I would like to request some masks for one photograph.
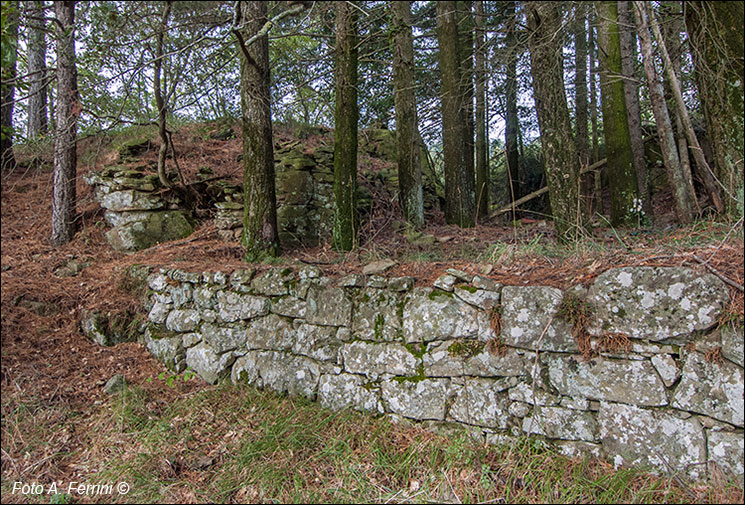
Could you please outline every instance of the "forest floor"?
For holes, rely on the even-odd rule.
[[[720,478],[704,484],[617,470],[600,461],[574,461],[541,451],[528,443],[519,451],[501,452],[441,438],[412,426],[391,427],[389,421],[350,413],[332,414],[306,402],[253,391],[206,385],[197,380],[176,380],[138,343],[124,343],[112,348],[98,346],[83,335],[79,323],[83,309],[136,310],[139,303],[118,286],[122,271],[133,263],[200,271],[243,267],[241,247],[220,240],[212,224],[203,224],[189,239],[163,244],[130,255],[113,251],[106,243],[103,213],[84,181],[77,179],[79,230],[72,242],[59,248],[51,246],[51,149],[35,149],[38,161],[2,178],[2,293],[2,502],[124,502],[132,500],[176,502],[211,501],[502,501],[542,502],[547,501],[743,502],[743,491]],[[657,227],[632,230],[597,227],[572,247],[557,245],[550,221],[524,219],[517,223],[486,222],[466,231],[444,224],[441,214],[430,215],[425,233],[438,238],[434,245],[414,246],[393,230],[394,216],[387,210],[374,214],[362,234],[362,245],[356,252],[340,254],[325,246],[284,250],[281,258],[257,266],[316,264],[329,276],[360,272],[371,261],[389,257],[398,263],[385,275],[413,275],[420,284],[429,284],[449,267],[482,274],[506,285],[540,284],[564,288],[588,283],[608,268],[627,265],[682,266],[709,271],[741,287],[744,281],[743,224],[703,221],[683,228],[671,224],[669,197],[661,193],[654,202],[660,216]],[[240,179],[240,140],[215,141],[193,126],[174,135],[179,162],[187,178],[207,164],[218,173]],[[133,480],[142,489],[127,496],[32,496],[13,492],[14,483],[65,483],[95,481],[95,476]],[[113,161],[111,146],[97,137],[80,141],[78,175]],[[124,374],[131,387],[127,394],[112,398],[103,392],[103,384],[114,374]],[[732,287],[727,316],[743,320],[743,293]],[[185,431],[191,439],[188,451],[170,438],[154,434]],[[285,442],[256,448],[258,433]],[[335,437],[339,447],[317,446],[320,437]],[[144,458],[155,451],[177,455],[171,458]],[[253,434],[253,446],[240,439],[246,429]],[[359,467],[345,474],[341,466],[354,464]],[[21,162],[33,151],[19,149]],[[535,460],[549,473],[536,473]],[[75,263],[78,274],[64,275]],[[156,155],[153,149],[144,158],[152,160]]]

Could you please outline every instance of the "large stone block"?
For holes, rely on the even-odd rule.
[[[247,337],[246,345],[249,350],[259,349],[264,350],[289,350],[292,346],[295,336],[291,320],[274,314],[269,314],[267,316],[255,319],[249,323],[246,331]]]
[[[462,384],[452,386],[454,396],[448,414],[448,419],[462,423],[500,429],[507,429],[509,417],[508,409],[510,402],[505,392],[512,383],[510,379],[493,379],[471,378],[464,380]]]
[[[541,435],[554,439],[571,440],[578,440],[588,442],[598,441],[598,425],[593,414],[560,407],[535,406],[532,416],[523,418],[522,429],[525,433]]]
[[[579,349],[571,333],[571,325],[556,316],[563,298],[562,290],[544,286],[505,286],[502,291],[502,325],[501,334],[506,344],[511,346],[534,350],[566,352],[575,352]]]
[[[710,462],[714,463],[726,471],[731,472],[734,477],[739,480],[741,488],[745,482],[745,470],[744,466],[745,446],[743,433],[708,430],[707,437],[708,453]]]
[[[554,355],[548,361],[550,383],[562,394],[577,398],[611,401],[643,406],[662,406],[668,404],[664,386],[657,372],[648,360],[614,360],[599,358],[585,361],[579,356],[560,356]]]
[[[368,288],[361,291],[355,299],[355,307],[352,324],[352,330],[356,337],[363,340],[392,341],[398,339],[401,333],[401,314],[403,310],[403,304],[400,295],[385,290]]]
[[[345,371],[353,373],[362,374],[375,379],[380,375],[387,373],[402,376],[411,376],[417,373],[416,367],[421,362],[404,345],[393,343],[372,343],[361,341],[355,341],[344,345],[341,349],[341,353]]]
[[[107,242],[116,250],[123,251],[135,251],[145,249],[159,243],[185,238],[193,233],[193,226],[186,211],[174,210],[167,211],[155,211],[146,213],[144,220],[133,221],[114,227],[106,233]]]
[[[390,412],[410,418],[422,420],[444,420],[446,411],[446,403],[448,395],[450,381],[446,379],[426,379],[422,380],[387,380],[382,382],[381,387],[383,401]]]
[[[698,274],[688,268],[678,267],[623,267],[609,270],[597,277],[589,292],[588,301],[594,305],[597,311],[596,323],[590,328],[591,333],[597,335],[607,332],[622,332],[633,338],[659,341],[674,337],[684,337],[697,330],[706,330],[716,324],[722,310],[729,301],[728,289],[721,280],[710,274]]]
[[[270,301],[266,298],[245,294],[239,294],[229,291],[218,291],[216,294],[217,310],[220,320],[224,322],[233,322],[239,320],[251,319],[265,315],[269,313],[270,305]]]
[[[681,409],[703,414],[743,428],[745,406],[743,398],[744,390],[743,369],[727,361],[718,364],[707,362],[702,354],[693,352],[688,355],[682,374],[682,378],[672,398],[672,406]]]
[[[326,326],[350,326],[352,318],[352,301],[346,292],[343,288],[323,288],[314,286],[309,289],[307,297],[308,304],[306,314],[306,319],[308,323]]]
[[[334,410],[341,410],[347,408],[352,408],[356,410],[383,413],[383,408],[379,396],[379,388],[370,384],[362,376],[347,374],[336,375],[326,374],[321,376],[319,384],[318,398],[322,407]]]
[[[598,422],[600,426],[600,436],[604,452],[607,456],[612,458],[616,467],[641,466],[649,466],[660,472],[668,472],[672,469],[685,470],[688,475],[696,479],[704,477],[707,468],[700,463],[706,463],[706,444],[703,428],[695,417],[682,419],[661,411],[651,411],[632,406],[602,402],[598,415]]]
[[[528,360],[514,349],[508,349],[502,354],[491,352],[484,343],[472,340],[453,342],[437,342],[430,344],[423,358],[424,371],[427,376],[451,377],[462,376],[482,376],[486,377],[501,376],[519,376],[529,373],[529,367]]]
[[[406,299],[403,314],[403,335],[406,342],[428,342],[434,340],[444,340],[462,338],[476,338],[479,334],[479,326],[478,311],[473,307],[455,298],[451,293],[427,288],[415,288]]]
[[[211,346],[207,345],[204,341],[186,350],[186,365],[208,383],[215,384],[220,379],[227,376],[230,372],[230,368],[235,359],[232,353],[228,352],[221,354],[216,353]]]
[[[296,354],[303,355],[317,360],[335,363],[339,362],[339,349],[343,342],[338,336],[339,329],[336,327],[311,325],[303,323],[296,323],[292,346],[292,352]]]
[[[215,352],[219,354],[245,347],[247,337],[247,331],[243,328],[238,328],[228,327],[207,323],[203,323],[200,333],[203,342],[211,348]]]

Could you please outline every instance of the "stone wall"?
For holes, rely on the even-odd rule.
[[[580,286],[564,291],[546,286],[503,286],[489,279],[450,269],[430,287],[415,287],[415,279],[352,275],[332,281],[314,267],[200,273],[164,269],[148,274],[147,318],[142,339],[148,349],[174,371],[190,369],[212,384],[222,377],[316,400],[331,409],[351,408],[420,422],[433,429],[461,425],[481,441],[500,443],[525,434],[535,434],[567,455],[591,454],[607,458],[618,466],[639,465],[662,471],[679,471],[701,479],[713,463],[743,478],[743,329],[720,324],[729,298],[727,288],[718,278],[683,268],[636,267],[607,270],[588,287]]]

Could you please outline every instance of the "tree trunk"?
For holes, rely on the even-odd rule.
[[[700,98],[707,127],[707,136],[711,141],[716,175],[724,189],[726,213],[735,219],[743,215],[744,140],[743,105],[744,88],[743,71],[743,36],[744,8],[741,2],[695,2],[686,2],[686,24],[689,34]]]
[[[2,84],[1,91],[0,113],[1,117],[0,146],[0,167],[3,174],[10,173],[14,170],[16,164],[13,149],[13,119],[16,69],[18,34],[18,27],[19,11],[18,2],[9,2],[5,10],[9,44],[13,47],[6,54],[10,55],[7,62],[4,58],[0,76],[3,83],[9,80],[8,84]]]
[[[475,208],[477,199],[476,190],[474,149],[475,145],[474,141],[475,133],[474,108],[474,39],[473,35],[474,25],[472,11],[473,1],[468,0],[457,2],[458,25],[461,80],[461,91],[463,98],[461,114],[463,118],[462,123],[464,144],[463,153],[464,170],[474,178],[474,220],[476,216]]]
[[[660,30],[653,11],[650,11],[649,19],[653,34],[658,43],[658,47],[662,56],[668,80],[677,106],[677,110],[692,149],[697,164],[704,176],[704,180],[714,205],[718,212],[724,212],[724,207],[717,186],[714,180],[714,175],[706,160],[696,137],[682,94],[679,83],[676,76]]]
[[[684,224],[691,223],[695,218],[697,205],[690,175],[685,173],[679,159],[671,123],[661,84],[655,66],[646,8],[644,2],[634,2],[634,8],[642,50],[644,66],[649,86],[649,92],[658,133],[663,159],[667,174],[669,183],[672,188],[678,220]]]
[[[166,158],[168,149],[167,126],[166,122],[167,114],[167,105],[163,97],[161,79],[163,56],[163,41],[165,33],[168,28],[168,20],[170,16],[171,8],[171,1],[164,1],[163,11],[159,28],[156,37],[156,51],[154,65],[154,94],[156,105],[158,112],[158,124],[160,143],[157,171],[160,182],[166,187],[171,187],[172,185],[168,178],[166,168]]]
[[[354,249],[357,245],[358,220],[356,196],[357,184],[357,141],[358,124],[357,67],[358,54],[357,45],[357,8],[349,2],[338,2],[336,6],[336,52],[334,73],[335,77],[335,133],[334,156],[334,179],[335,209],[332,244],[337,250],[348,251]]]
[[[43,2],[38,0],[26,1],[26,12],[29,17],[27,24],[29,33],[27,45],[28,55],[28,70],[30,78],[27,133],[29,139],[33,139],[41,135],[46,134],[48,130],[47,117],[46,72],[46,53],[45,28],[44,23],[38,18],[43,18],[44,14]]]
[[[580,174],[566,98],[563,75],[562,40],[556,34],[561,33],[562,17],[559,4],[551,2],[533,2],[525,4],[529,33],[530,55],[534,89],[534,96],[540,131],[546,177],[554,224],[558,240],[562,242],[576,241],[580,237],[583,224],[578,192],[579,178]]]
[[[630,2],[626,1],[618,1],[618,17],[622,72],[625,98],[627,107],[627,116],[631,145],[633,169],[636,175],[637,191],[640,197],[644,214],[650,219],[654,218],[651,203],[647,170],[644,149],[644,142],[642,134],[641,113],[638,90],[639,85],[636,76],[636,34]]]
[[[486,121],[486,92],[487,78],[486,69],[483,0],[476,0],[475,5],[475,39],[476,43],[475,52],[476,102],[476,191],[478,215],[479,219],[487,218],[489,214],[489,178],[488,155],[488,133]]]
[[[74,21],[75,1],[58,1],[54,3],[56,20],[57,56],[57,124],[55,136],[52,214],[52,244],[56,246],[62,245],[71,241],[76,230],[76,148],[77,118],[81,111],[78,93],[75,54]]]
[[[505,88],[505,103],[506,107],[505,128],[505,138],[506,160],[512,201],[519,199],[522,194],[521,171],[519,164],[519,149],[518,145],[519,123],[517,104],[517,56],[516,17],[516,7],[515,2],[506,2],[505,15],[507,19],[507,24],[505,38],[505,44],[507,52],[507,58]]]
[[[279,252],[279,243],[276,210],[275,180],[270,102],[270,77],[268,43],[268,34],[256,38],[248,47],[240,48],[241,94],[244,185],[244,210],[242,243],[246,249],[245,259],[252,262],[259,261],[268,256],[277,256]],[[257,35],[267,21],[267,3],[259,1],[251,1],[242,3],[242,16],[246,23],[244,33],[248,38]]]
[[[396,116],[396,129],[398,152],[399,197],[404,219],[415,228],[421,228],[424,224],[422,179],[420,155],[420,147],[418,142],[416,101],[414,89],[414,55],[410,5],[409,1],[391,2],[391,18],[394,37],[392,46],[394,83],[394,97]]]
[[[636,178],[634,170],[627,111],[622,74],[617,7],[617,2],[613,1],[596,2],[597,15],[599,22],[597,39],[598,43],[598,57],[601,69],[600,78],[603,123],[608,164],[608,175],[610,182],[610,221],[613,226],[632,226],[637,224],[639,205]]]
[[[586,28],[587,17],[585,4],[579,2],[576,6],[576,17],[574,25],[575,57],[575,139],[577,153],[581,169],[590,165],[590,156],[588,126],[588,103],[587,80],[587,42],[588,32]],[[592,189],[592,180],[590,176],[580,176],[580,195],[586,208],[590,208]]]
[[[464,138],[463,117],[463,99],[460,81],[461,73],[459,43],[456,9],[456,2],[450,1],[436,3],[437,15],[437,27],[441,80],[443,141],[443,147],[445,182],[445,219],[448,224],[455,224],[461,227],[474,227],[475,195],[475,183],[473,171],[469,172],[465,160],[464,150],[467,144]]]

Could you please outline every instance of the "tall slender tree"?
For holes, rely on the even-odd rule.
[[[0,103],[1,120],[0,143],[0,166],[2,173],[11,172],[15,167],[15,158],[13,148],[13,120],[16,72],[18,37],[19,6],[17,1],[3,2],[3,8],[6,12],[3,18],[4,23],[3,30],[2,70],[0,76],[2,81]]]
[[[464,142],[463,151],[463,159],[465,171],[475,176],[475,155],[474,150],[475,144],[474,140],[475,134],[474,105],[474,33],[473,0],[463,0],[456,2],[458,25],[460,64],[460,81],[463,100],[461,108],[463,135]],[[474,192],[476,186],[474,181]]]
[[[39,0],[26,1],[26,15],[28,30],[28,40],[27,44],[28,58],[28,70],[30,81],[29,91],[27,133],[28,138],[32,139],[47,133],[48,125],[47,121],[46,58],[46,46],[43,2]]]
[[[614,226],[623,225],[629,226],[637,224],[639,204],[636,176],[634,171],[625,95],[622,74],[617,1],[596,2],[598,25],[598,56],[601,67],[600,80],[603,122],[610,188],[610,221]]]
[[[691,45],[697,82],[707,128],[707,136],[711,141],[716,176],[723,187],[725,209],[730,216],[736,218],[742,216],[743,209],[744,151],[745,147],[743,114],[744,86],[743,42],[742,31],[745,16],[743,2],[686,1],[686,24]]]
[[[533,77],[534,97],[541,136],[544,164],[553,218],[558,239],[563,242],[570,242],[578,239],[583,225],[583,217],[578,193],[579,179],[579,169],[565,92],[561,37],[556,35],[561,33],[562,17],[559,3],[541,1],[525,4],[529,35],[531,73]]]
[[[54,245],[62,245],[71,241],[76,230],[76,184],[77,162],[76,152],[77,120],[82,109],[78,94],[75,49],[75,1],[58,1],[54,3],[56,22],[57,82],[57,106],[54,154],[53,195],[52,206],[52,233],[51,240]]]
[[[242,242],[246,250],[246,261],[258,261],[268,256],[279,255],[279,243],[276,210],[275,180],[270,102],[270,84],[267,17],[267,3],[259,1],[242,2],[241,14],[244,25],[243,32],[244,36],[239,38],[241,81],[241,99],[244,179],[244,222]],[[252,42],[244,45],[244,38]]]
[[[336,3],[336,48],[334,74],[335,78],[335,106],[334,181],[335,207],[332,243],[334,248],[344,251],[351,250],[357,246],[358,221],[356,192],[357,188],[357,162],[358,120],[359,114],[357,88],[358,57],[357,38],[357,7],[346,1]]]
[[[476,99],[476,147],[475,151],[476,159],[475,167],[476,179],[477,213],[480,220],[489,216],[489,197],[488,132],[486,118],[486,89],[487,83],[484,9],[482,0],[478,0],[474,2],[475,14],[475,46],[474,55]]]
[[[518,141],[519,133],[519,122],[517,102],[517,67],[518,55],[516,22],[517,14],[515,1],[505,2],[505,17],[506,21],[505,46],[507,53],[505,84],[505,141],[506,159],[512,200],[518,200],[522,195],[521,172]]]
[[[475,183],[473,171],[469,173],[464,152],[468,145],[464,138],[463,117],[463,89],[461,85],[461,58],[456,7],[456,2],[445,1],[436,3],[437,21],[437,32],[441,81],[442,126],[445,184],[445,219],[447,223],[465,227],[474,227],[475,201]]]
[[[160,21],[156,33],[156,47],[154,63],[154,83],[153,88],[158,117],[158,127],[160,142],[157,171],[160,182],[166,187],[172,186],[166,174],[166,158],[168,150],[167,115],[168,109],[167,104],[163,96],[162,73],[164,54],[164,36],[168,29],[168,23],[172,7],[172,1],[166,0],[163,4],[163,8]]]
[[[418,134],[417,113],[414,80],[414,54],[410,1],[398,1],[390,4],[393,35],[392,42],[394,85],[394,94],[398,151],[399,197],[404,219],[416,229],[424,225],[422,177]]]

